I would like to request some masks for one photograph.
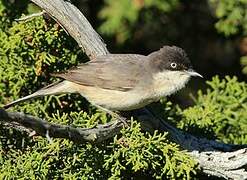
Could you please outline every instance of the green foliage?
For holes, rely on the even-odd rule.
[[[240,62],[243,67],[242,72],[245,74],[247,74],[247,56],[243,56],[240,58]]]
[[[104,171],[103,167],[105,151],[105,144],[97,145],[87,144],[81,145],[73,143],[67,140],[54,139],[50,142],[42,137],[35,137],[31,138],[24,134],[21,134],[15,131],[16,132],[8,132],[5,137],[1,133],[0,150],[1,153],[0,158],[0,179],[10,179],[14,178],[18,179],[28,177],[31,179],[55,179],[59,178],[76,179],[104,179],[108,176],[107,172],[100,174]],[[89,117],[86,113],[78,112],[80,113],[72,112],[68,115],[68,114],[60,116],[58,113],[53,115],[53,117],[46,118],[55,122],[59,121],[62,124],[68,124],[68,120],[75,117],[76,122],[73,122],[74,126],[79,123],[76,118],[77,116],[84,120],[84,127],[91,127],[90,122],[94,121],[96,117]],[[5,139],[7,134],[12,135],[7,138],[13,138],[16,133],[20,135],[16,137],[16,142],[8,142],[13,139]],[[22,144],[18,144],[18,142],[22,142]],[[2,132],[6,132],[6,130]]]
[[[137,173],[148,174],[156,179],[164,179],[164,177],[171,179],[190,179],[190,174],[195,172],[193,168],[195,168],[195,162],[183,151],[179,151],[179,147],[175,144],[168,141],[166,137],[167,133],[162,134],[155,131],[153,135],[146,133],[145,134],[140,131],[140,125],[135,122],[132,122],[131,126],[121,131],[122,135],[120,137],[116,136],[114,140],[109,147],[110,150],[112,150],[113,154],[107,155],[104,166],[107,169],[111,170],[112,175],[111,179],[119,178],[123,176],[126,172],[124,171],[132,171],[132,173]]]
[[[4,104],[10,101],[26,94],[29,94],[44,86],[44,82],[49,83],[55,80],[48,76],[50,72],[62,71],[74,65],[78,64],[80,60],[86,59],[74,41],[64,41],[68,37],[64,31],[56,24],[52,21],[48,22],[41,17],[27,22],[23,22],[19,23],[15,22],[10,26],[9,20],[5,20],[6,24],[11,27],[4,29],[0,29],[0,36],[1,40],[0,45],[0,59],[1,57],[0,66],[0,94]],[[37,111],[38,104],[32,107],[34,108],[33,112]],[[4,15],[1,19],[7,19]]]
[[[169,0],[165,1],[161,0],[117,0],[119,1],[113,0],[105,0],[105,4],[106,4],[99,14],[99,17],[104,20],[99,29],[102,33],[110,35],[116,35],[116,38],[118,42],[122,43],[127,39],[131,37],[131,30],[134,26],[138,19],[142,10],[144,10],[154,8],[164,13],[172,11],[172,10],[178,6],[178,0]],[[148,13],[146,10],[146,14],[148,15]]]
[[[247,1],[245,0],[210,0],[210,4],[211,2],[215,9],[215,11],[216,17],[220,19],[218,21],[215,25],[217,30],[227,36],[232,35],[239,33],[240,33],[241,30],[245,36],[247,33],[247,11],[246,13]]]
[[[133,30],[135,24],[140,16],[144,16],[147,22],[143,22],[143,24],[147,24],[150,19],[149,17],[150,15],[149,9],[155,9],[163,13],[168,13],[176,10],[183,1],[175,0],[117,0],[119,1],[111,0],[105,0],[105,4],[98,16],[105,21],[101,25],[99,30],[103,33],[111,35],[116,35],[117,40],[120,42],[124,42],[126,39],[131,37],[131,30]],[[247,11],[246,13],[247,1],[245,0],[208,0],[211,7],[215,13],[215,15],[218,19],[218,22],[215,23],[215,26],[218,32],[222,33],[226,36],[234,35],[238,33],[247,34]],[[157,17],[153,17],[152,21],[157,21]]]
[[[231,78],[227,75],[226,79],[220,80],[217,76],[211,81],[206,82],[210,87],[204,95],[201,90],[198,93],[198,97],[194,98],[195,106],[182,110],[180,108],[180,112],[183,117],[179,124],[179,128],[180,127],[201,136],[210,138],[214,138],[219,139],[227,143],[243,144],[247,144],[247,84],[244,82],[238,82],[236,77]]]
[[[185,151],[181,151],[177,145],[167,140],[166,133],[161,134],[156,132],[152,135],[140,132],[140,124],[133,122],[130,127],[122,130],[120,135],[114,137],[114,139],[99,145],[85,144],[83,145],[75,144],[67,140],[59,140],[55,139],[50,143],[45,139],[41,137],[32,139],[23,134],[21,137],[24,144],[16,149],[12,147],[8,149],[8,145],[2,142],[0,147],[0,178],[2,179],[30,177],[32,179],[55,179],[59,178],[76,179],[116,179],[142,176],[143,177],[154,177],[157,179],[162,179],[166,177],[170,179],[190,179],[191,175],[195,173],[196,163],[187,155]],[[90,121],[90,119],[85,118],[84,121]]]
[[[247,0],[209,0],[209,1],[214,9],[215,10],[215,14],[218,19],[218,22],[216,22],[215,26],[218,31],[218,32],[222,33],[227,37],[233,35],[247,36]],[[247,74],[246,57],[247,56],[242,56],[244,57],[241,57],[240,62],[243,67],[242,73]]]
[[[134,176],[139,177],[143,176],[160,178],[164,177],[189,179],[195,172],[195,162],[187,155],[185,151],[180,150],[178,145],[168,141],[166,133],[162,134],[156,132],[155,134],[141,133],[139,124],[133,122],[130,128],[123,130],[121,134],[101,144],[91,144],[87,143],[80,145],[67,140],[53,139],[51,143],[45,137],[29,137],[28,134],[19,132],[11,129],[7,129],[0,124],[0,179],[19,179],[27,177],[31,179],[57,179],[61,178],[72,179],[100,179],[128,177]],[[0,29],[0,36],[1,40],[0,45],[0,105],[31,93],[48,84],[56,80],[49,75],[51,72],[62,71],[85,60],[85,58],[80,49],[73,40],[69,38],[66,34],[56,23],[49,19],[45,19],[38,17],[26,22],[17,23],[12,21],[12,16],[6,17],[6,9],[1,3],[0,6],[3,10],[0,19],[3,23]],[[50,122],[69,125],[76,127],[89,128],[111,121],[111,119],[105,114],[88,105],[83,98],[77,95],[62,95],[47,97],[23,103],[12,108],[11,110],[16,110],[44,118]],[[124,139],[128,146],[125,146],[120,143]],[[117,165],[119,161],[122,165]]]

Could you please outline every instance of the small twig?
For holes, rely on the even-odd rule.
[[[49,130],[46,130],[46,134],[45,135],[49,143],[52,143],[53,142],[52,139],[49,134]]]
[[[35,17],[42,16],[46,13],[44,10],[43,11],[36,13],[31,14],[17,19],[14,20],[18,22],[23,21],[28,21]]]

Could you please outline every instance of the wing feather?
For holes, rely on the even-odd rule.
[[[96,86],[105,89],[117,90],[124,91],[128,91],[134,88],[139,82],[142,78],[144,73],[146,73],[144,66],[144,62],[140,63],[140,61],[145,61],[147,57],[142,55],[132,54],[109,54],[111,55],[106,55],[98,57],[93,61],[89,61],[88,63],[82,64],[76,67],[71,69],[64,73],[54,74],[54,76],[63,78],[70,81],[83,85],[88,86]]]

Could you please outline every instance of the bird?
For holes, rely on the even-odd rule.
[[[191,63],[186,53],[182,48],[175,46],[163,46],[162,48],[147,55],[133,54],[108,54],[99,56],[86,63],[83,63],[64,72],[51,74],[53,76],[62,79],[29,95],[16,100],[4,106],[5,109],[21,102],[42,96],[53,95],[65,93],[78,93],[88,100],[93,105],[105,111],[110,113],[114,111],[128,111],[141,108],[151,103],[159,100],[163,97],[168,96],[183,88],[192,76],[202,77],[203,76],[193,70]]]

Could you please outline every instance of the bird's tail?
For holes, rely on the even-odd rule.
[[[62,81],[58,81],[43,88],[30,95],[24,97],[16,100],[10,103],[3,106],[3,108],[7,109],[8,108],[14,105],[24,101],[29,100],[34,98],[48,95],[52,95],[66,93],[73,93],[75,92],[71,86],[69,81],[64,80]]]

